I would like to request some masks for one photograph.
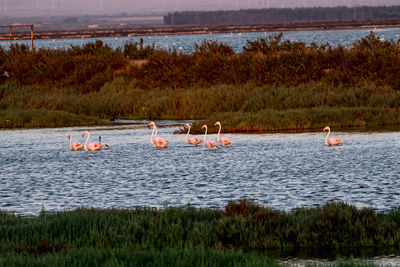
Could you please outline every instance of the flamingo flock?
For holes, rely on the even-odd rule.
[[[193,136],[189,137],[191,127],[188,123],[184,124],[184,129],[188,129],[185,138],[185,143],[188,144],[193,145],[196,147],[203,142],[205,147],[209,150],[214,147],[220,149],[218,143],[221,143],[222,148],[229,148],[232,142],[229,138],[224,137],[220,136],[221,129],[222,127],[221,123],[218,121],[214,123],[214,127],[218,126],[219,128],[217,136],[217,141],[207,140],[207,132],[208,128],[207,125],[203,125],[200,129],[205,129],[204,134],[203,140],[197,137]],[[95,151],[109,149],[109,145],[101,145],[101,136],[99,136],[99,143],[88,143],[90,136],[89,131],[85,131],[81,134],[83,138],[86,134],[87,136],[84,144],[77,142],[73,142],[70,133],[68,136],[71,151],[80,151],[83,147],[85,151]],[[150,138],[150,142],[154,147],[159,149],[168,147],[169,141],[157,136],[157,127],[153,121],[148,124],[149,129],[152,129],[152,133]],[[328,131],[325,137],[325,146],[337,146],[343,143],[339,138],[329,137],[331,131],[330,127],[326,126],[323,130],[323,132]]]
[[[87,144],[89,140],[90,136],[90,134],[88,131],[84,131],[82,134],[82,136],[83,138],[86,134],[87,136],[85,143],[83,144],[79,142],[72,142],[72,138],[70,134],[69,133],[68,137],[70,144],[70,150],[73,151],[80,151],[83,147],[85,151],[97,151],[101,149],[107,149],[110,147],[107,145],[102,145],[101,142],[101,136],[99,136],[99,143],[91,143]]]

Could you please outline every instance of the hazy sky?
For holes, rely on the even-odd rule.
[[[64,15],[87,14],[116,14],[124,12],[128,14],[139,14],[166,13],[170,11],[197,10],[218,10],[277,7],[297,7],[320,6],[334,6],[385,5],[400,5],[400,0],[0,0],[0,17],[7,16],[41,16]]]

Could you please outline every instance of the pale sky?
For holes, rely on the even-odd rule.
[[[124,12],[128,14],[149,14],[153,13],[164,14],[171,11],[200,10],[228,10],[252,8],[263,8],[276,7],[280,8],[291,7],[332,6],[353,6],[368,5],[372,6],[385,5],[400,5],[400,0],[0,0],[0,17],[9,16],[45,16],[95,14],[100,15],[112,15]]]

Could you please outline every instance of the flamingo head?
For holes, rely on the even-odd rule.
[[[101,145],[101,136],[99,136],[99,142]]]
[[[207,125],[204,125],[200,128],[202,129],[207,128]]]
[[[149,124],[148,122],[148,126],[150,129],[154,128],[155,124],[154,122],[150,122]]]
[[[187,122],[184,126],[184,128],[189,128],[190,127],[188,123]]]
[[[327,125],[323,130],[323,131],[330,130],[330,129]]]
[[[214,123],[214,126],[221,125],[219,121],[218,121]]]
[[[71,135],[69,133],[68,138],[70,141],[71,139]]]
[[[88,131],[84,131],[82,134],[82,137],[87,134],[89,134],[89,132]]]

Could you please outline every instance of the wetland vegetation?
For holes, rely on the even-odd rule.
[[[53,213],[48,213],[43,209],[38,217],[20,217],[4,212],[0,213],[0,265],[22,264],[29,262],[39,264],[80,264],[90,262],[96,265],[105,261],[111,265],[141,265],[145,263],[149,266],[156,266],[161,264],[173,266],[175,262],[183,266],[193,265],[218,266],[236,265],[243,266],[277,266],[278,264],[267,257],[268,249],[304,248],[309,249],[316,248],[330,250],[358,248],[400,248],[400,213],[397,207],[386,213],[375,211],[371,208],[359,208],[343,203],[328,203],[322,206],[310,208],[297,208],[287,213],[258,205],[250,201],[229,202],[224,210],[208,209],[166,207],[161,210],[146,208],[138,208],[131,210],[114,209],[106,210],[81,208],[76,210]],[[340,264],[340,266],[373,266],[360,263]]]
[[[108,124],[110,118],[155,119],[183,119],[202,120],[194,125],[194,132],[199,131],[202,124],[220,120],[224,125],[223,130],[235,132],[258,131],[269,131],[318,128],[329,125],[336,127],[351,126],[396,125],[400,123],[400,75],[400,48],[394,40],[382,40],[373,33],[346,48],[341,46],[332,47],[328,44],[319,46],[314,43],[307,45],[301,42],[281,41],[282,33],[253,41],[248,41],[242,52],[235,53],[231,47],[210,40],[196,45],[193,54],[184,54],[175,50],[163,50],[140,43],[127,42],[124,47],[113,49],[99,41],[82,46],[56,50],[42,49],[31,51],[25,45],[15,45],[9,50],[0,49],[0,127],[52,127],[95,124]]]

